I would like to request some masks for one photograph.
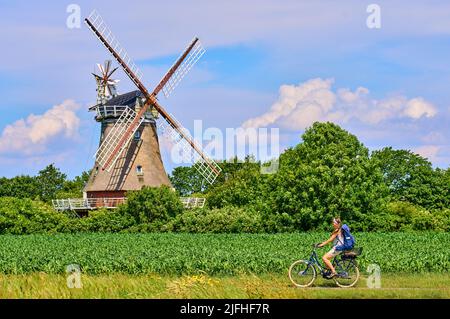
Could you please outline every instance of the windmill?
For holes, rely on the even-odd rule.
[[[100,144],[95,156],[95,166],[91,173],[90,178],[85,188],[85,194],[88,199],[122,198],[127,190],[139,189],[144,185],[171,185],[164,169],[160,155],[157,128],[177,142],[183,153],[208,183],[213,183],[221,171],[217,163],[208,157],[179,122],[161,106],[157,98],[161,90],[167,98],[184,77],[205,52],[198,38],[194,38],[185,50],[163,77],[153,91],[149,91],[141,81],[142,73],[116,39],[99,14],[95,10],[84,20],[90,29],[111,54],[137,88],[138,90],[121,95],[116,95],[115,82],[109,78],[116,69],[110,71],[110,62],[100,68],[102,75],[95,75],[96,79],[105,89],[104,95],[99,100],[97,105],[91,109],[97,112],[96,120],[102,123],[102,127]],[[149,173],[150,177],[145,180]]]
[[[112,74],[119,68],[117,67],[111,70],[111,60],[106,60],[104,66],[98,63],[97,66],[100,72],[100,76],[94,73],[91,74],[94,76],[97,83],[97,94],[98,92],[97,103],[100,104],[104,104],[109,98],[117,96],[117,92],[116,85],[120,80],[115,80],[111,79]]]

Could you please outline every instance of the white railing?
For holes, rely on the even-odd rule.
[[[81,210],[92,210],[100,208],[107,208],[111,209],[116,208],[121,204],[126,203],[126,198],[124,197],[122,198],[90,198],[82,199],[84,198],[68,199],[58,199],[52,200],[52,202],[54,209],[59,211],[74,210],[72,211]],[[186,209],[197,208],[203,208],[205,204],[206,200],[205,198],[181,197],[180,199],[183,205]]]
[[[81,198],[75,199],[58,199],[52,200],[53,207],[57,210],[90,210],[100,208],[117,208],[121,204],[126,203],[126,198],[89,198],[85,199]]]
[[[103,117],[101,118],[112,117],[118,117],[125,111],[128,106],[112,106],[100,105],[96,107],[97,118],[98,117]]]
[[[183,204],[185,208],[203,208],[205,204],[206,200],[205,198],[186,197],[185,197],[184,198],[180,198],[180,199]]]

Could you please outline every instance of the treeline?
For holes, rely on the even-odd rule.
[[[327,229],[333,216],[339,215],[355,229],[364,231],[379,230],[389,231],[410,229],[425,230],[450,230],[450,169],[434,169],[428,160],[408,150],[395,150],[389,147],[371,153],[356,137],[333,123],[315,123],[302,134],[302,142],[296,146],[285,151],[279,158],[279,170],[273,174],[261,174],[261,163],[256,163],[249,158],[242,164],[222,163],[223,173],[217,183],[205,189],[200,177],[192,167],[180,167],[175,169],[171,178],[173,184],[181,194],[203,192],[207,198],[208,206],[212,208],[223,208],[230,207],[241,208],[252,214],[256,213],[262,221],[265,231],[274,232],[319,229]]]
[[[67,175],[62,172],[52,164],[50,164],[38,173],[36,176],[22,175],[11,178],[1,177],[0,180],[0,197],[11,197],[24,199],[24,198],[43,201],[50,204],[52,199],[67,198],[78,198],[82,197],[83,188],[89,177],[89,173],[85,172],[71,180],[67,179]]]
[[[428,160],[410,151],[387,148],[371,153],[356,137],[333,123],[315,123],[302,134],[302,142],[281,154],[277,171],[272,174],[261,174],[261,164],[248,157],[241,163],[237,160],[220,163],[222,173],[213,185],[208,185],[193,167],[177,167],[170,177],[176,193],[167,187],[155,188],[146,188],[141,191],[128,193],[128,203],[113,211],[101,210],[93,212],[86,218],[75,218],[53,210],[49,203],[54,198],[81,197],[83,187],[88,177],[87,172],[71,181],[51,164],[35,177],[21,176],[10,179],[0,178],[0,233],[69,232],[91,231],[110,232],[200,232],[229,233],[287,232],[329,229],[331,218],[338,215],[356,231],[389,231],[422,230],[450,231],[450,169],[434,169]],[[207,198],[207,205],[204,209],[184,210],[178,196],[201,196]]]

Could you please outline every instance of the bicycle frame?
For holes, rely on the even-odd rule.
[[[314,248],[308,260],[308,264],[313,266],[314,267],[318,268],[319,271],[322,276],[325,272],[329,270],[328,268],[321,263],[318,257],[316,250],[316,248]],[[334,257],[332,261],[332,265],[336,268],[341,268],[338,270],[342,270],[347,271],[347,269],[343,269],[343,268],[340,262],[342,260],[339,256]]]

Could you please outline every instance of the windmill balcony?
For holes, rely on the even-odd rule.
[[[96,106],[96,115],[95,119],[98,121],[109,118],[118,118],[128,106],[119,106],[113,105],[115,106],[107,105],[100,105]]]
[[[125,197],[121,198],[87,198],[65,199],[56,199],[51,201],[55,210],[63,211],[66,210],[71,210],[75,211],[80,210],[92,210],[100,208],[117,208],[121,204],[126,203],[126,198]]]
[[[126,203],[126,197],[120,198],[86,198],[64,199],[56,199],[51,201],[55,210],[60,211],[87,211],[102,208],[115,209],[120,205]],[[206,200],[205,198],[189,197],[181,197],[180,199],[185,209],[199,208],[203,208],[205,204]]]

